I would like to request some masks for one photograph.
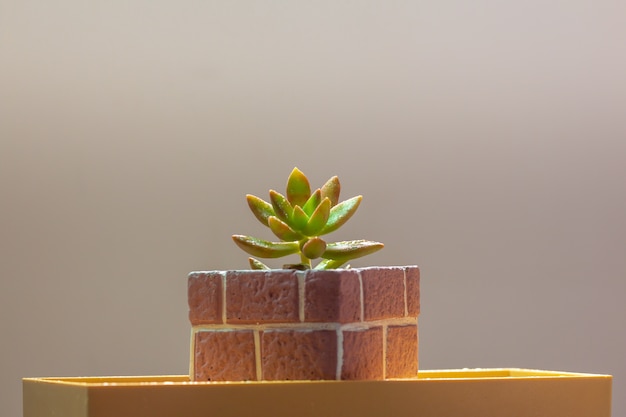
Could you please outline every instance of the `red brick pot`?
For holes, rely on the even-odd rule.
[[[188,279],[189,318],[192,326],[190,372],[192,380],[228,381],[265,380],[373,380],[414,377],[418,371],[419,268],[415,266],[401,267],[375,267],[318,271],[314,270],[226,271],[192,272]]]

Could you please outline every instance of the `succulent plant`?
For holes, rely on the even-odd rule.
[[[313,269],[334,269],[342,266],[349,261],[375,252],[384,247],[382,243],[364,240],[343,241],[328,243],[320,237],[338,229],[355,213],[362,199],[361,195],[339,202],[340,184],[338,177],[333,175],[322,187],[312,192],[308,178],[298,168],[294,168],[287,181],[286,196],[273,190],[269,191],[270,203],[252,195],[246,195],[249,207],[257,219],[271,230],[281,241],[268,241],[244,235],[232,235],[234,242],[242,249],[251,255],[262,258],[277,258],[294,254],[300,254],[300,263],[292,265],[285,265],[285,268],[307,269],[313,268],[311,260],[321,259]],[[249,258],[251,269],[271,269],[262,262],[254,258]]]

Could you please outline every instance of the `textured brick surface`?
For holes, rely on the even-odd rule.
[[[189,318],[195,330],[192,377],[196,380],[229,381],[257,380],[257,371],[267,380],[301,380],[336,379],[338,368],[341,379],[359,380],[414,377],[418,367],[418,337],[417,318],[420,308],[419,282],[421,273],[416,266],[358,268],[349,270],[311,271],[277,270],[265,271],[215,271],[190,273],[188,283]]]
[[[343,331],[343,364],[341,374],[341,379],[349,380],[370,379],[383,379],[383,333],[381,327],[374,327],[366,330],[352,331]]]
[[[223,303],[222,288],[222,283],[223,275],[218,272],[198,272],[189,274],[188,281],[188,291],[189,319],[192,325],[222,323],[222,307]]]
[[[237,381],[256,380],[254,336],[252,331],[205,331],[197,333],[195,343],[194,379],[204,381]]]
[[[271,323],[282,322],[286,323],[299,321],[298,281],[295,271],[283,270],[275,271],[229,271],[226,276],[226,311],[228,323]]]
[[[305,276],[305,287],[304,314],[306,322],[336,322],[343,323],[361,321],[360,294],[360,286],[357,270],[329,270],[327,271],[308,271]]]
[[[363,287],[364,317],[365,321],[389,318],[398,318],[403,317],[405,312],[404,293],[405,289],[404,282],[404,272],[403,268],[388,267],[390,268],[365,268],[361,270],[362,283]]]
[[[386,378],[398,378],[413,377],[417,375],[418,371],[418,332],[417,325],[408,325],[406,326],[388,326],[387,332],[386,365],[387,363]]]
[[[418,267],[406,267],[406,272],[407,303],[408,315],[414,317],[418,317],[420,310],[420,271]]]
[[[336,332],[327,330],[311,331],[279,330],[281,331],[264,331],[261,336],[262,379],[267,380],[309,380],[336,379],[337,353],[337,339]]]

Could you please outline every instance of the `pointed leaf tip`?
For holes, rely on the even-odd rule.
[[[268,226],[268,218],[271,216],[276,216],[272,205],[258,197],[248,194],[246,197],[249,207],[255,216],[260,222],[266,226]]]
[[[334,206],[339,203],[340,189],[340,184],[338,176],[333,176],[322,186],[321,191],[321,199],[328,197],[331,201],[331,205]]]
[[[341,267],[348,261],[340,261],[328,259],[323,259],[315,266],[314,270],[321,270],[336,269]]]
[[[347,261],[371,254],[383,248],[384,244],[378,242],[363,240],[355,240],[349,241],[336,242],[327,244],[326,250],[321,258],[339,261]]]
[[[326,225],[329,218],[331,207],[331,201],[327,196],[318,206],[310,217],[307,223],[305,228],[303,229],[303,233],[308,236],[314,236],[320,234],[320,232],[324,227]]]
[[[269,270],[270,268],[262,262],[254,258],[250,257],[249,260],[249,264],[252,270]]]
[[[293,206],[289,202],[283,195],[279,193],[274,190],[270,190],[270,200],[274,211],[276,216],[280,219],[288,223],[289,223],[293,213]]]
[[[309,216],[312,215],[312,214],[322,201],[321,192],[321,191],[318,187],[311,195],[302,208],[305,213]]]
[[[287,224],[279,219],[275,216],[270,216],[268,219],[268,225],[272,232],[280,239],[284,241],[298,241],[304,237],[303,235],[294,230]]]
[[[293,213],[292,220],[291,224],[294,230],[298,231],[302,231],[306,226],[309,220],[309,216],[305,212],[298,204],[294,208]]]
[[[276,258],[296,253],[299,251],[299,246],[298,242],[273,242],[242,235],[233,235],[232,238],[235,243],[244,251],[253,256],[264,258]]]
[[[344,201],[331,208],[328,219],[324,228],[320,231],[319,235],[327,234],[336,230],[348,221],[356,211],[358,208],[363,197],[359,195]]]
[[[298,205],[303,206],[309,198],[311,194],[310,184],[305,174],[296,167],[292,171],[287,182],[286,193],[287,199],[291,204],[293,206]]]

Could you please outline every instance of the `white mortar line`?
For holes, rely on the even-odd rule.
[[[299,318],[300,322],[305,322],[305,273],[301,271],[297,272],[298,284],[298,288],[299,310]]]
[[[383,380],[387,379],[386,378],[387,353],[387,341],[388,325],[384,324],[382,327],[383,338],[382,343],[383,343],[382,348],[382,352],[383,372]]]
[[[416,337],[417,349],[416,356],[417,354],[417,367],[419,370],[419,331],[418,318],[416,318],[415,321],[415,323],[417,327]]]
[[[226,295],[227,287],[226,289],[227,282],[226,277],[226,273],[227,272],[223,271],[221,272],[222,278],[222,322],[226,324],[227,318],[226,299]]]
[[[227,324],[204,324],[195,326],[196,329],[202,330],[225,331],[252,330],[264,331],[279,330],[335,330],[341,325],[338,323],[272,323],[258,324],[254,323],[246,324],[235,324],[229,323]]]
[[[407,289],[407,283],[406,272],[406,268],[403,268],[403,272],[404,272],[403,276],[404,290],[404,301],[405,317],[408,316],[408,308]]]
[[[360,301],[360,321],[365,321],[364,312],[364,299],[363,282],[362,278],[361,273],[360,271],[357,272],[359,281]]]
[[[234,331],[245,330],[261,331],[294,330],[310,331],[321,330],[335,330],[339,329],[346,330],[360,330],[387,325],[395,325],[399,326],[406,325],[416,325],[416,317],[403,317],[395,318],[383,319],[365,322],[361,321],[350,323],[326,322],[288,323],[270,323],[258,324],[254,323],[246,324],[206,324],[193,326],[196,331]]]
[[[375,327],[379,327],[385,325],[392,325],[399,326],[415,324],[415,318],[413,317],[399,318],[382,319],[373,321],[363,322],[347,323],[340,326],[344,330],[352,330],[365,329]]]
[[[189,370],[190,380],[193,381],[195,380],[195,351],[196,345],[195,347],[196,332],[192,326],[191,332],[190,349],[190,353]]]
[[[337,357],[336,364],[337,362],[336,369],[336,380],[341,380],[342,369],[343,365],[343,355],[344,351],[343,346],[343,332],[341,328],[336,329],[337,343]]]
[[[258,382],[262,380],[262,371],[261,356],[260,335],[258,329],[253,332],[254,337],[255,353],[256,378]]]

